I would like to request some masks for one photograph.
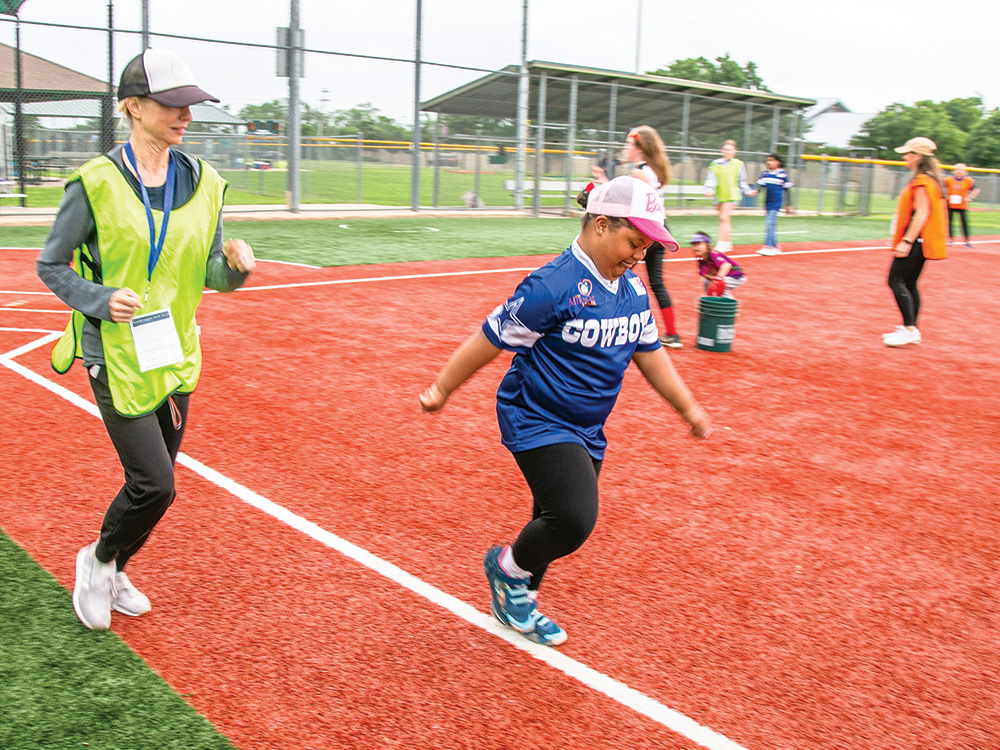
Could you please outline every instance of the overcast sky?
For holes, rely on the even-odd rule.
[[[944,2],[869,0],[812,1],[808,0],[528,0],[528,59],[635,72],[638,45],[640,70],[651,70],[682,58],[728,54],[740,63],[754,60],[766,85],[775,93],[811,98],[836,97],[856,112],[877,112],[891,103],[981,95],[989,108],[1000,106],[1000,46],[996,39],[1000,11],[995,0]],[[188,62],[202,87],[220,97],[235,112],[245,105],[288,96],[287,80],[275,76],[274,50],[237,48],[156,37],[156,32],[273,45],[276,27],[289,25],[290,0],[149,0],[152,46],[177,50]],[[523,0],[423,0],[423,61],[495,70],[520,61]],[[413,59],[417,0],[300,0],[300,19],[308,49]],[[330,111],[369,102],[397,120],[412,121],[414,76],[412,65],[309,55],[301,88],[302,100]],[[22,25],[22,49],[105,80],[108,67],[105,34]],[[20,11],[23,20],[106,27],[109,4],[99,0],[27,0]],[[423,66],[421,98],[425,100],[478,77],[481,73]],[[141,0],[114,0],[115,28],[139,30]],[[116,34],[115,81],[125,63],[141,49],[138,35]],[[0,23],[0,42],[14,44],[14,24]]]

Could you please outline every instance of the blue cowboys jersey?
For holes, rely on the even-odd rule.
[[[612,283],[602,278],[593,263],[575,241],[571,247],[549,263],[528,275],[509,299],[490,314],[482,326],[486,336],[495,346],[515,352],[511,367],[498,388],[497,411],[503,444],[514,453],[558,443],[572,442],[583,445],[594,459],[602,460],[606,444],[603,427],[617,399],[626,369],[636,351],[651,351],[660,347],[645,285],[631,270]]]

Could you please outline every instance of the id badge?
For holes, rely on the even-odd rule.
[[[175,324],[169,308],[134,317],[130,324],[140,371],[145,372],[162,367],[179,363],[183,360],[183,352]]]
[[[954,205],[960,205],[963,200],[963,196],[959,195],[950,195],[949,198],[950,203]]]

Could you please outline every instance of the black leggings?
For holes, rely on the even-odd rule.
[[[575,552],[586,540],[595,526],[598,515],[598,494],[597,481],[603,461],[592,458],[583,446],[575,443],[562,443],[513,454],[515,459],[528,484],[533,496],[532,521],[525,526],[512,546],[513,560],[521,568],[532,573],[529,589],[537,589],[550,562]]]
[[[918,238],[913,244],[909,253],[906,257],[895,257],[890,267],[888,279],[888,284],[892,291],[903,318],[903,326],[916,326],[920,305],[920,299],[917,287],[917,281],[924,265],[924,258],[922,248],[922,243]]]
[[[663,281],[663,272],[662,272],[665,250],[664,246],[658,242],[654,242],[647,251],[645,260],[651,288],[660,308],[665,309],[672,307],[672,301]]]
[[[969,236],[967,218],[967,209],[959,209],[948,207],[949,229],[949,237],[953,237],[953,216],[957,214],[959,216],[961,224],[963,236],[968,240]]]
[[[157,523],[172,503],[175,496],[174,481],[174,464],[185,429],[189,395],[174,394],[171,398],[182,417],[179,429],[173,428],[169,400],[152,414],[136,418],[123,417],[115,411],[107,380],[106,371],[103,366],[98,377],[89,378],[101,416],[124,470],[125,482],[107,509],[101,529],[100,539],[95,555],[103,562],[116,561],[118,571],[122,570],[130,557],[140,549]]]

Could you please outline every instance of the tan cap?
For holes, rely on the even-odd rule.
[[[936,145],[931,139],[924,137],[915,137],[910,139],[902,146],[894,149],[897,153],[903,154],[912,152],[919,155],[928,156],[933,155],[936,149]]]

